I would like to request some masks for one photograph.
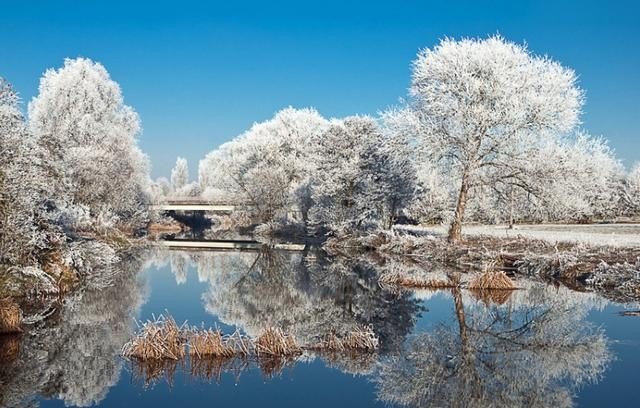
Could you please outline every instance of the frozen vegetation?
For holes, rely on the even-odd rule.
[[[140,128],[139,118],[133,109],[124,104],[120,88],[111,78],[103,66],[86,59],[65,60],[63,68],[47,70],[40,81],[39,94],[28,104],[28,117],[23,117],[18,96],[6,80],[0,80],[0,271],[3,292],[17,295],[41,292],[50,293],[68,289],[82,282],[107,286],[113,277],[96,272],[118,260],[117,250],[125,246],[134,232],[146,223],[149,198],[148,161],[137,145]]]
[[[17,93],[5,79],[0,82],[0,288],[10,295],[55,294],[83,286],[94,289],[107,288],[119,278],[109,266],[121,260],[123,254],[148,227],[176,228],[160,214],[148,210],[150,205],[180,198],[233,205],[234,213],[208,217],[214,228],[208,236],[230,230],[269,242],[272,238],[318,244],[337,253],[366,249],[387,253],[463,263],[468,258],[485,269],[496,259],[518,258],[518,271],[535,270],[537,275],[568,277],[608,287],[625,284],[625,296],[638,296],[636,238],[631,233],[614,241],[596,231],[581,233],[554,230],[548,223],[584,223],[636,219],[640,214],[640,164],[627,171],[604,139],[578,128],[585,98],[574,71],[547,57],[534,55],[524,46],[495,36],[484,39],[445,39],[431,49],[421,50],[412,65],[411,85],[405,101],[374,116],[359,115],[326,119],[315,109],[286,107],[205,155],[198,165],[197,179],[190,179],[187,161],[179,156],[169,178],[150,180],[148,159],[136,144],[142,128],[137,113],[124,103],[122,91],[101,64],[82,58],[65,60],[62,68],[46,70],[40,81],[39,94],[28,103],[25,116]],[[621,249],[596,250],[572,244],[564,248],[525,243],[518,237],[617,246]],[[178,282],[186,280],[186,261],[177,254],[172,260]],[[485,226],[498,224],[537,224],[506,231]],[[576,275],[566,264],[567,259],[590,270]],[[438,234],[425,233],[419,225],[440,225]],[[210,293],[211,307],[216,307],[216,293]],[[478,234],[502,238],[483,241]],[[606,279],[609,269],[616,279]]]
[[[443,40],[438,46],[420,52],[413,64],[410,92],[403,103],[381,112],[378,117],[356,115],[344,118],[325,118],[313,108],[286,108],[207,154],[199,163],[197,180],[190,181],[186,161],[179,157],[169,179],[161,178],[151,183],[152,200],[191,199],[235,205],[237,209],[232,215],[211,217],[217,229],[248,229],[257,234],[296,240],[359,242],[351,239],[390,229],[395,224],[439,224],[446,230],[446,238],[454,244],[462,239],[463,223],[484,225],[612,222],[637,219],[640,214],[640,165],[627,171],[603,137],[594,137],[579,127],[585,93],[579,88],[575,73],[552,59],[533,55],[524,47],[497,36],[485,39]],[[557,240],[588,241],[592,244],[627,245],[633,238],[612,241],[596,235],[556,234]],[[494,229],[469,226],[465,231],[473,235]],[[529,228],[531,238],[540,237]]]

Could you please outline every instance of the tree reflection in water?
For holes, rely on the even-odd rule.
[[[502,305],[491,304],[468,297],[459,289],[451,290],[454,317],[449,322],[440,324],[432,331],[418,334],[407,343],[405,350],[382,359],[374,380],[377,384],[379,400],[406,406],[461,406],[487,407],[510,406],[543,407],[567,407],[573,405],[573,393],[581,384],[598,381],[611,359],[606,337],[602,331],[595,328],[585,321],[586,313],[600,302],[584,302],[590,296],[555,288],[541,283],[521,282],[525,286]]]
[[[265,250],[260,252],[148,252],[124,257],[115,285],[102,290],[83,290],[64,302],[53,316],[34,324],[19,342],[6,340],[0,343],[0,406],[31,406],[39,397],[61,399],[68,405],[87,406],[99,403],[119,380],[123,366],[119,351],[133,333],[133,317],[138,314],[147,290],[138,272],[152,265],[171,264],[178,284],[186,282],[188,263],[196,265],[198,280],[209,283],[202,297],[205,309],[224,323],[238,328],[249,336],[257,336],[268,326],[275,326],[294,336],[301,345],[312,345],[329,332],[343,334],[359,326],[370,326],[380,339],[381,349],[375,354],[315,353],[308,351],[294,361],[210,360],[177,365],[177,369],[206,381],[219,381],[223,373],[230,373],[237,382],[242,371],[257,365],[267,376],[276,375],[286,365],[322,358],[326,364],[346,373],[365,375],[376,383],[379,400],[406,406],[571,406],[574,392],[581,384],[597,380],[611,359],[605,334],[586,322],[586,313],[593,308],[603,308],[606,302],[593,295],[526,281],[518,282],[522,290],[498,296],[457,289],[447,292],[451,300],[451,318],[424,332],[416,332],[416,321],[431,301],[407,292],[382,289],[377,282],[379,272],[391,265],[380,265],[368,258],[329,258],[313,253],[296,253]],[[165,378],[170,382],[174,370],[135,371],[146,381]]]
[[[215,315],[224,323],[238,327],[250,336],[257,337],[267,326],[275,326],[294,336],[300,344],[307,345],[315,344],[325,335],[332,332],[344,334],[360,326],[371,326],[380,339],[382,352],[398,347],[406,335],[410,333],[421,309],[420,303],[407,293],[394,294],[381,289],[377,283],[378,274],[374,264],[363,259],[327,258],[314,254],[307,256],[275,251],[262,251],[252,259],[248,258],[243,267],[239,269],[236,260],[220,255],[216,262],[208,262],[218,267],[207,274],[211,283],[208,290],[203,296],[206,310]]]
[[[14,361],[0,365],[0,406],[19,407],[36,405],[35,400],[40,397],[59,399],[69,406],[91,406],[102,401],[112,386],[119,381],[123,363],[119,356],[122,345],[129,339],[133,331],[132,323],[135,314],[144,301],[145,290],[137,275],[143,264],[140,256],[123,256],[123,261],[114,267],[119,269],[114,284],[106,289],[88,289],[79,291],[59,305],[56,312],[47,319],[36,323],[22,336],[20,353]]]

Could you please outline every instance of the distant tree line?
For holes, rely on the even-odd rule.
[[[293,225],[315,235],[349,236],[388,228],[399,222],[442,223],[449,226],[449,239],[460,240],[462,222],[582,222],[640,215],[640,165],[627,172],[605,140],[577,129],[584,101],[583,91],[577,85],[575,72],[546,57],[535,56],[524,47],[494,36],[486,39],[443,40],[435,48],[420,51],[414,63],[409,94],[405,102],[378,115],[325,119],[315,109],[286,108],[206,155],[199,163],[198,180],[190,182],[187,161],[179,157],[170,179],[149,180],[149,161],[136,142],[141,130],[138,114],[124,103],[121,91],[102,65],[83,58],[65,60],[63,68],[47,70],[40,81],[39,93],[28,105],[26,117],[20,108],[20,98],[7,81],[0,80],[0,265],[4,269],[17,265],[39,267],[46,258],[69,265],[80,263],[79,239],[132,231],[148,222],[147,203],[185,196],[248,205],[251,223],[277,229]],[[91,250],[102,263],[116,258],[105,243],[104,252],[97,251]]]
[[[486,39],[444,40],[434,48],[421,51],[414,62],[411,88],[406,102],[381,113],[379,117],[355,116],[339,119],[324,119],[316,110],[286,108],[267,121],[255,124],[246,132],[208,154],[199,164],[199,182],[190,190],[207,199],[247,203],[256,208],[255,223],[288,223],[287,216],[294,207],[300,214],[299,220],[310,230],[342,236],[389,227],[403,218],[425,223],[444,223],[449,226],[449,237],[453,242],[460,239],[463,220],[487,223],[538,222],[586,222],[640,214],[640,166],[627,172],[604,138],[591,136],[583,130],[576,130],[584,101],[583,91],[577,86],[575,72],[548,58],[533,55],[523,46],[508,42],[499,36]]]

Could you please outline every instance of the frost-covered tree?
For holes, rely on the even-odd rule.
[[[394,220],[413,197],[415,174],[411,161],[404,153],[407,149],[403,142],[385,136],[373,118],[364,116],[353,116],[340,120],[334,120],[328,128],[312,145],[314,168],[312,187],[313,206],[312,211],[312,221],[315,226],[323,226],[339,235],[343,235],[377,226],[389,228]]]
[[[628,215],[636,216],[640,215],[640,163],[637,163],[627,175],[626,175],[623,187],[622,198],[625,210]]]
[[[539,156],[539,166],[544,166],[547,172],[551,169],[556,171],[554,176],[540,182],[540,195],[542,199],[540,203],[548,212],[547,219],[556,220],[585,220],[611,218],[617,216],[620,208],[619,198],[624,178],[624,170],[622,165],[603,138],[594,138],[585,133],[579,133],[573,138],[560,142],[554,152],[550,152],[544,157]]]
[[[48,227],[43,221],[43,208],[49,183],[45,178],[41,167],[42,153],[28,132],[20,109],[18,96],[9,83],[0,77],[0,264],[33,264],[38,251],[43,250],[47,245],[49,238],[53,238],[54,231],[47,232]]]
[[[199,180],[204,198],[214,201],[223,201],[249,205],[256,213],[258,222],[272,221],[287,214],[299,201],[298,193],[309,178],[310,161],[308,157],[309,142],[326,128],[327,121],[314,109],[295,109],[290,107],[280,111],[271,119],[261,123],[256,123],[247,131],[230,142],[223,144],[216,150],[208,154],[199,164]]]
[[[173,273],[177,284],[180,285],[186,283],[187,279],[188,271],[188,265],[189,261],[187,257],[180,253],[173,253],[170,257],[171,272]]]
[[[185,187],[189,181],[188,164],[186,158],[178,157],[176,161],[175,167],[171,170],[171,187],[173,192],[176,193]]]
[[[455,242],[461,238],[461,229],[467,202],[474,187],[491,183],[498,177],[505,183],[511,179],[516,186],[522,175],[521,165],[536,149],[540,139],[551,134],[569,131],[577,124],[583,100],[582,91],[577,87],[575,73],[546,57],[534,56],[523,46],[508,42],[496,36],[485,39],[444,40],[434,48],[421,51],[414,62],[410,93],[412,106],[418,119],[425,150],[434,161],[449,161],[459,175],[459,187],[456,207],[448,238]]]
[[[452,178],[455,179],[455,175],[451,168],[447,167],[444,161],[433,161],[431,157],[422,150],[425,146],[419,138],[421,127],[419,118],[415,111],[409,107],[405,106],[400,108],[394,107],[382,112],[381,117],[385,132],[388,136],[396,141],[393,152],[400,161],[410,165],[413,169],[407,172],[412,180],[404,187],[413,189],[412,199],[406,211],[410,217],[421,222],[442,222],[450,218],[450,216],[454,193],[452,187]]]
[[[133,223],[135,217],[145,213],[143,204],[148,183],[148,159],[139,149],[137,143],[140,127],[138,115],[124,103],[119,85],[113,81],[103,66],[88,59],[66,59],[62,68],[47,70],[40,81],[39,94],[29,103],[29,128],[47,153],[46,171],[48,176],[55,181],[51,198],[62,215],[73,220],[79,212],[85,212],[92,220],[106,220],[107,224],[119,220]]]
[[[164,177],[161,177],[157,179],[150,182],[149,190],[150,198],[151,203],[159,203],[164,201],[171,193],[171,187],[170,183],[168,179]]]

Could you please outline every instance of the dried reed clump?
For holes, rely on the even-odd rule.
[[[294,337],[286,334],[280,329],[272,327],[268,327],[254,342],[255,350],[258,355],[285,356],[292,356],[301,354],[302,350],[297,344]]]
[[[394,271],[395,272],[388,272],[384,273],[379,277],[378,282],[381,287],[391,286],[394,285],[409,288],[424,288],[441,289],[454,288],[458,286],[458,282],[449,277],[447,279],[429,278],[428,277],[412,275],[407,273]]]
[[[328,333],[324,338],[314,345],[310,347],[313,350],[319,351],[338,352],[344,352],[344,345],[342,339],[336,335],[337,334],[333,331]]]
[[[187,340],[184,329],[178,326],[173,318],[160,316],[159,318],[147,322],[143,324],[142,329],[135,337],[124,346],[122,352],[123,356],[140,360],[161,360],[165,359],[174,360],[179,360],[185,357],[185,347]]]
[[[0,334],[13,334],[22,332],[21,323],[22,325],[22,313],[20,307],[12,300],[8,298],[0,299]]]
[[[0,364],[5,365],[10,363],[16,360],[20,354],[21,342],[21,335],[12,334],[10,335],[0,335]]]
[[[218,330],[192,330],[189,336],[189,354],[195,358],[213,358],[217,357],[226,358],[231,358],[237,356],[247,356],[251,350],[251,342],[237,331],[230,336],[225,336]]]
[[[327,335],[319,342],[310,348],[312,350],[328,352],[344,352],[348,351],[355,352],[357,351],[372,352],[377,350],[379,345],[379,339],[373,331],[371,327],[366,327],[362,328],[357,328],[354,330],[349,332],[343,337],[338,337],[333,331]]]
[[[512,280],[502,271],[487,271],[472,278],[468,285],[468,289],[478,289],[483,290],[492,289],[511,290],[516,288]]]
[[[371,327],[366,327],[364,328],[357,328],[347,334],[343,341],[344,349],[351,350],[360,350],[370,352],[377,350],[379,345],[379,339],[373,331]]]
[[[197,331],[193,331],[189,336],[189,353],[192,357],[196,357],[200,358],[209,356],[214,357],[232,357],[236,354],[234,348],[228,346],[227,343],[222,334],[219,330],[214,331],[210,329],[209,330]]]

